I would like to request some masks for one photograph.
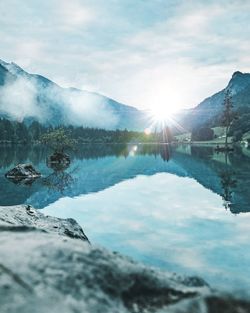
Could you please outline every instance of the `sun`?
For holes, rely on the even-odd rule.
[[[173,127],[175,128],[183,131],[185,129],[179,124],[178,119],[178,114],[180,110],[178,106],[171,107],[166,105],[162,106],[158,105],[160,106],[155,106],[147,111],[148,119],[148,126],[144,131],[145,135],[149,135],[154,132],[161,131],[167,127]]]
[[[165,108],[164,108],[158,107],[160,108],[155,108],[151,110],[152,117],[157,121],[162,121],[167,120],[171,117],[173,113],[172,111]]]
[[[173,119],[178,110],[176,108],[168,106],[156,106],[152,108],[151,108],[149,112],[150,115],[153,123],[156,124],[166,124],[170,123]]]

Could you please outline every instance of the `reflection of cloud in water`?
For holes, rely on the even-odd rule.
[[[171,258],[171,255],[169,259],[173,262],[182,266],[184,265],[190,269],[197,270],[198,268],[199,272],[201,269],[202,271],[207,269],[209,265],[205,261],[203,256],[198,253],[192,248],[178,248],[173,251],[174,252]]]
[[[149,264],[162,267],[168,270],[200,275],[216,286],[231,288],[250,286],[250,270],[248,265],[250,261],[249,239],[250,223],[250,214],[238,215],[237,217],[223,210],[221,197],[204,188],[193,179],[187,178],[181,178],[170,174],[162,173],[150,177],[144,176],[139,176],[134,179],[125,181],[103,191],[78,197],[73,199],[63,198],[44,209],[45,213],[61,217],[73,217],[79,221],[90,238],[91,242],[100,244],[117,251],[124,253]]]

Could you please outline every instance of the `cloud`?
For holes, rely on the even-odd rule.
[[[58,1],[57,2],[56,10],[60,13],[58,14],[61,15],[61,22],[65,25],[66,29],[67,27],[71,28],[72,27],[83,26],[87,25],[91,22],[96,18],[96,16],[95,12],[88,7],[81,4],[80,1],[74,0],[69,1],[65,0],[61,1],[62,0]]]
[[[8,81],[5,85],[0,87],[0,111],[10,116],[14,119],[21,121],[26,117],[37,117],[41,122],[43,114],[41,110],[37,105],[36,100],[36,90],[34,84],[25,78],[20,78],[14,81]]]
[[[54,84],[45,86],[37,81],[35,78],[30,78],[28,75],[24,74],[15,80],[11,79],[5,82],[4,86],[0,86],[0,111],[6,114],[16,120],[22,121],[26,118],[30,117],[35,118],[41,122],[53,123],[54,124],[60,123],[60,114],[62,117],[62,121],[67,124],[78,126],[82,126],[104,128],[115,128],[118,122],[118,117],[108,105],[104,98],[94,94],[68,89],[63,89]],[[15,65],[10,65],[8,70],[15,72],[16,70]],[[58,112],[56,117],[54,111],[55,110]]]
[[[32,72],[36,72],[60,82],[63,81],[65,86],[74,86],[80,88],[88,88],[112,97],[121,102],[144,108],[157,104],[187,107],[193,106],[206,97],[224,87],[235,70],[250,71],[249,63],[250,35],[250,2],[242,0],[203,1],[193,0],[189,1],[155,0],[149,2],[141,1],[116,1],[84,0],[64,1],[55,0],[38,3],[28,0],[20,7],[17,0],[1,0],[0,10],[3,14],[0,23],[0,33],[2,44],[1,57],[10,61],[14,61]],[[22,48],[23,42],[29,48]]]
[[[233,72],[238,69],[245,71],[250,70],[249,65],[244,59],[249,55],[245,52],[250,48],[248,37],[249,32],[242,31],[242,26],[246,24],[244,19],[240,20],[243,13],[236,4],[223,6],[215,4],[207,5],[202,6],[180,7],[174,16],[148,29],[141,31],[129,38],[125,38],[122,46],[113,53],[107,52],[106,59],[113,59],[109,67],[109,75],[116,74],[115,85],[112,91],[117,99],[142,107],[156,105],[165,106],[190,107],[197,104],[206,97],[225,87]],[[102,66],[99,72],[102,72],[104,62],[96,62]],[[236,24],[234,20],[241,21]],[[118,89],[118,85],[124,87]],[[127,89],[131,92],[126,93]]]
[[[112,129],[116,127],[118,123],[118,117],[112,110],[108,105],[105,99],[93,94],[75,91],[67,92],[63,93],[62,101],[64,104],[63,109],[68,123],[74,125],[82,125],[90,127],[96,127],[103,128]]]

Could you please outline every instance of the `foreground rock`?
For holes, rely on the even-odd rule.
[[[35,169],[31,164],[19,164],[5,174],[5,177],[11,180],[16,183],[23,182],[33,182],[36,178],[41,177],[41,173],[40,173],[37,171]]]
[[[20,207],[0,207],[0,303],[1,313],[45,313],[49,312],[72,313],[89,312],[113,313],[142,312],[203,313],[216,312],[239,313],[250,312],[250,302],[240,300],[212,291],[208,285],[201,279],[180,277],[173,274],[156,271],[134,262],[125,257],[107,251],[99,248],[91,247],[79,225],[73,220],[62,220],[55,218],[47,217],[31,208],[18,206]]]
[[[34,209],[31,206],[28,205],[24,206],[0,207],[0,231],[7,231],[20,232],[25,231],[29,232],[36,231],[43,231],[43,232],[56,234],[86,241],[88,241],[87,237],[78,223],[73,219],[61,219],[54,217],[46,216],[39,211]]]

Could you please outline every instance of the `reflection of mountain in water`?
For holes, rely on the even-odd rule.
[[[230,210],[234,213],[250,211],[249,207],[250,197],[247,189],[250,171],[249,158],[240,153],[228,156],[228,164],[225,163],[225,154],[214,154],[212,148],[206,147],[194,147],[187,146],[171,148],[171,160],[169,147],[165,145],[131,145],[127,146],[119,145],[87,145],[82,147],[71,156],[72,164],[62,177],[73,177],[63,190],[59,188],[50,188],[45,183],[47,177],[51,177],[53,171],[46,167],[45,160],[49,152],[39,147],[6,147],[1,149],[0,162],[1,170],[0,185],[0,205],[6,205],[28,203],[38,208],[42,208],[54,202],[63,196],[75,197],[84,194],[101,191],[122,181],[133,178],[138,175],[151,175],[161,172],[166,172],[181,176],[192,177],[205,187],[225,198],[230,196]],[[15,185],[5,179],[3,175],[11,166],[26,162],[31,162],[41,171],[43,177],[30,186]],[[230,181],[238,181],[233,186]]]
[[[146,146],[141,148],[140,154],[144,155],[149,157],[134,157],[137,153],[137,146],[132,145],[128,147],[125,145],[83,145],[80,149],[71,155],[72,165],[66,172],[72,175],[71,184],[66,184],[65,188],[60,188],[60,177],[70,177],[67,175],[52,175],[54,171],[46,166],[46,158],[50,152],[38,146],[33,147],[15,146],[2,147],[0,150],[0,205],[13,205],[27,202],[39,208],[42,208],[63,196],[76,196],[87,193],[100,191],[121,181],[127,179],[132,178],[139,174],[143,174],[150,175],[164,170],[164,164],[159,157],[160,154],[165,160],[169,160],[169,152],[166,146]],[[4,174],[12,167],[19,163],[32,163],[42,173],[43,177],[30,186],[20,185],[16,185],[4,178]],[[58,186],[55,185],[57,180]],[[157,163],[156,159],[159,159]]]
[[[250,210],[250,195],[248,191],[248,187],[250,182],[250,169],[249,158],[242,153],[240,149],[233,154],[228,154],[228,157],[223,153],[215,154],[212,147],[194,147],[189,147],[189,151],[184,151],[183,149],[177,148],[174,157],[175,161],[184,166],[187,170],[189,176],[195,179],[206,188],[222,196],[224,200],[224,205],[231,210],[232,213],[249,212]],[[225,202],[229,202],[231,203],[226,205]]]

